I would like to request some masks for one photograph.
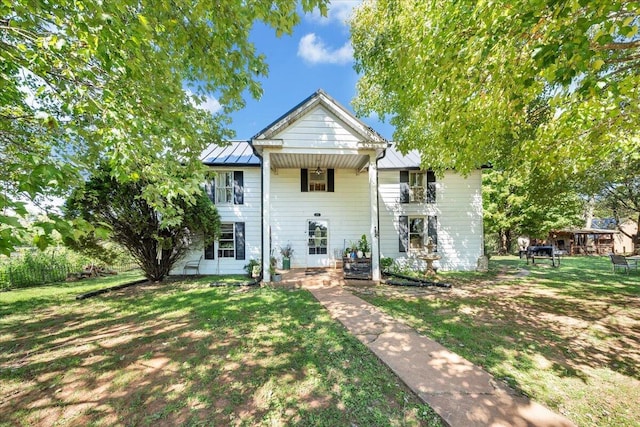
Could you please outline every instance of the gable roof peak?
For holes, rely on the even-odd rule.
[[[271,139],[275,135],[281,132],[286,128],[290,126],[318,105],[320,105],[336,116],[355,132],[359,134],[366,140],[374,142],[387,142],[384,138],[374,130],[359,119],[356,116],[323,90],[320,88],[309,96],[252,137],[250,141],[261,139]]]

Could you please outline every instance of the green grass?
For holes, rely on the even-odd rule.
[[[89,279],[73,282],[62,282],[27,288],[0,292],[0,316],[14,314],[27,313],[38,308],[56,304],[63,304],[68,301],[75,299],[75,296],[84,293],[99,289],[114,286],[145,278],[140,270],[132,270],[115,275],[93,279]]]
[[[25,302],[37,297],[36,288],[0,294],[3,305],[9,304],[13,310],[0,316],[0,394],[4,401],[0,407],[0,425],[290,425],[298,426],[405,425],[442,425],[427,405],[421,404],[369,350],[332,319],[307,291],[252,287],[208,287],[219,278],[202,277],[193,280],[141,285],[81,301],[72,300],[72,293],[61,290],[30,306]],[[230,284],[241,278],[225,278]],[[73,295],[88,290],[75,288]]]
[[[561,268],[552,268],[546,264],[532,266],[514,257],[492,258],[490,271],[486,274],[470,273],[447,273],[439,275],[437,279],[454,284],[452,291],[427,289],[420,293],[381,287],[374,292],[361,292],[360,296],[408,323],[422,333],[433,338],[538,401],[567,416],[580,426],[640,426],[640,413],[637,409],[640,399],[640,272],[633,271],[628,275],[620,272],[612,273],[610,259],[603,257],[563,258]],[[518,269],[528,270],[528,276],[517,278]]]

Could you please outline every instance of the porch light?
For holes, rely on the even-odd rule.
[[[322,170],[319,165],[314,172],[315,174],[319,176],[320,175],[322,174]]]

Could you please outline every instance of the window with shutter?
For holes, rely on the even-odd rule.
[[[407,252],[409,245],[409,234],[408,229],[409,227],[408,216],[399,216],[399,225],[398,229],[399,233],[399,252]]]
[[[204,247],[204,259],[208,260],[212,260],[215,259],[215,251],[214,242],[212,242],[212,243]]]
[[[236,222],[235,225],[235,259],[240,260],[245,260],[245,222]]]
[[[215,204],[229,204],[233,203],[234,185],[233,172],[218,172],[215,181]]]
[[[410,199],[409,182],[409,171],[400,171],[400,203],[409,203]]]
[[[427,221],[427,232],[428,236],[432,239],[433,244],[436,245],[434,249],[435,252],[437,252],[438,237],[437,234],[437,216],[428,216]]]
[[[425,172],[421,171],[409,171],[409,201],[412,202],[421,203],[425,201]]]
[[[234,204],[239,205],[244,204],[244,190],[243,175],[243,171],[234,171],[233,174],[234,199]]]
[[[435,203],[436,201],[436,180],[435,173],[432,171],[427,171],[427,185],[426,202],[429,203]]]
[[[301,192],[335,192],[335,169],[324,169],[318,168],[316,169],[301,169]]]
[[[235,236],[234,234],[235,228],[233,223],[222,223],[221,225],[220,234],[218,242],[218,257],[223,258],[235,258]]]
[[[215,204],[216,200],[215,199],[215,179],[211,179],[205,182],[204,188],[207,195],[211,201],[211,202]]]

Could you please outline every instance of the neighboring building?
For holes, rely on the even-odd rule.
[[[574,228],[551,231],[547,243],[553,245],[557,250],[562,251],[569,255],[606,255],[614,252],[614,237],[620,234],[618,231],[609,229],[587,228],[582,229]]]
[[[481,174],[479,169],[466,177],[448,170],[440,180],[430,171],[420,169],[420,156],[414,151],[403,156],[387,141],[320,89],[248,141],[234,141],[225,146],[211,145],[203,154],[203,162],[217,173],[205,186],[221,217],[223,234],[208,248],[194,248],[184,260],[195,260],[202,256],[200,274],[221,274],[244,273],[244,267],[251,259],[262,260],[265,281],[269,281],[269,260],[271,256],[280,257],[280,247],[290,244],[294,250],[292,268],[308,268],[329,266],[342,255],[344,248],[365,234],[371,245],[372,279],[380,280],[379,258],[384,257],[411,259],[424,250],[428,236],[432,239],[441,258],[436,265],[445,270],[473,270],[479,257],[483,255],[483,236]],[[179,263],[173,271],[179,275],[183,270]]]
[[[635,252],[635,246],[633,240],[630,236],[637,236],[638,232],[638,222],[628,219],[620,225],[621,232],[616,235],[615,234],[614,243],[615,252],[621,254],[629,254]]]

